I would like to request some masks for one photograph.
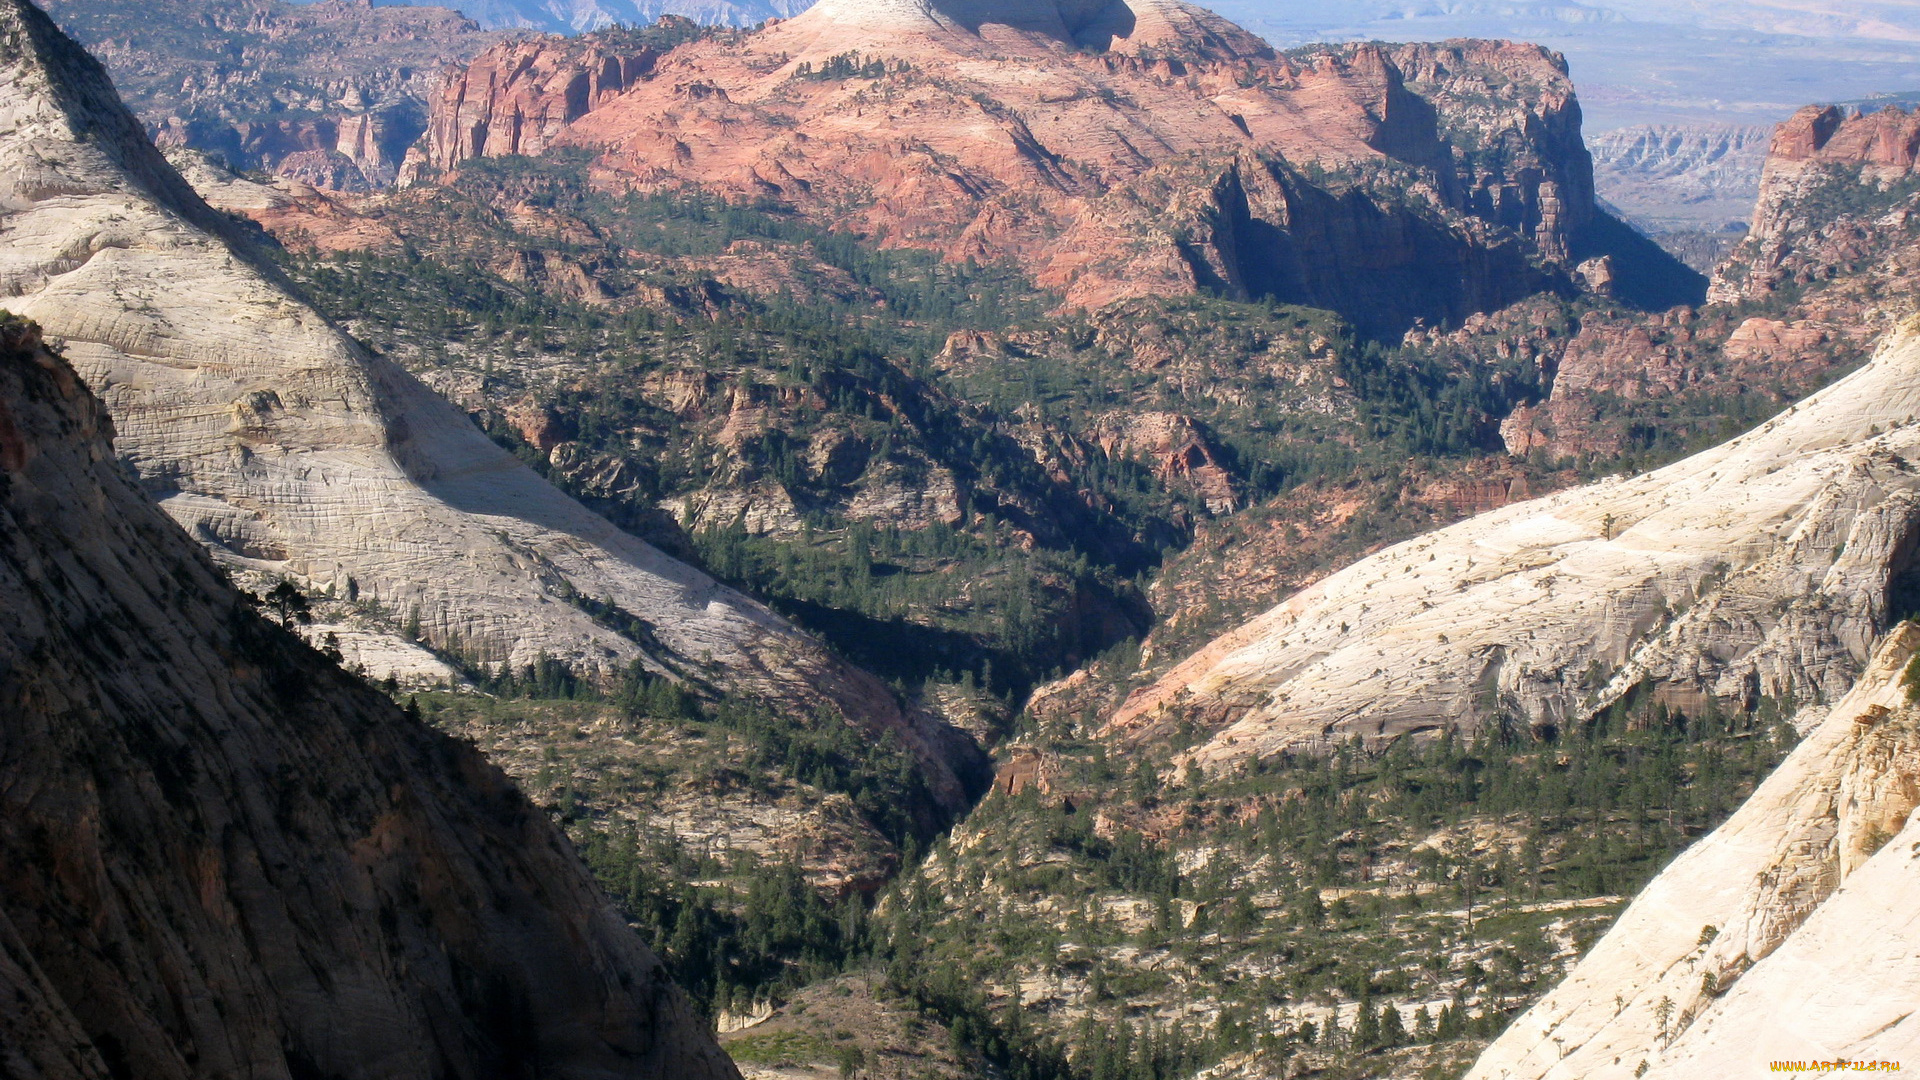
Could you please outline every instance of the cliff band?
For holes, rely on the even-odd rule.
[[[1370,331],[1397,334],[1419,319],[1451,320],[1600,275],[1586,261],[1610,258],[1610,287],[1633,302],[1695,298],[1703,283],[1599,210],[1565,60],[1538,47],[1501,42],[1332,46],[1283,56],[1232,23],[1181,0],[1019,4],[952,0],[832,0],[751,33],[710,34],[668,47],[611,34],[589,39],[537,39],[493,47],[451,78],[432,101],[426,138],[402,166],[402,183],[426,183],[474,158],[585,148],[597,156],[596,182],[671,193],[690,189],[789,206],[833,227],[961,260],[1012,260],[1075,306],[1093,308],[1128,297],[1208,291],[1334,308]]]

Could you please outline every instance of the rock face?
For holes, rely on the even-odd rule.
[[[426,96],[447,64],[462,63],[502,37],[445,8],[377,7],[341,0],[296,5],[282,0],[164,0],[134,6],[112,0],[48,0],[49,14],[107,65],[128,104],[163,148],[189,147],[218,154],[234,168],[272,172],[332,190],[363,191],[392,184],[402,157],[424,128]]]
[[[1873,332],[1869,327],[1793,317],[1799,312],[1743,318],[1725,311],[1682,308],[1657,317],[1619,318],[1597,313],[1585,316],[1577,332],[1563,341],[1541,343],[1539,361],[1554,377],[1547,401],[1518,407],[1499,426],[1508,451],[1517,457],[1541,452],[1550,461],[1616,456],[1626,450],[1635,431],[1599,404],[1602,400],[1655,402],[1716,388],[1729,397],[1742,388],[1816,386],[1825,373],[1867,354]]]
[[[750,34],[706,34],[654,58],[618,51],[619,34],[596,46],[554,39],[486,52],[434,99],[428,143],[403,172],[419,182],[476,156],[566,145],[597,150],[604,176],[643,190],[701,189],[789,205],[831,225],[964,259],[1013,258],[1073,304],[1093,308],[1124,297],[1209,290],[1334,308],[1372,329],[1398,331],[1419,318],[1454,320],[1570,280],[1571,266],[1613,252],[1627,292],[1667,289],[1671,260],[1632,239],[1596,208],[1577,106],[1562,58],[1532,46],[1473,41],[1427,46],[1350,45],[1281,56],[1239,27],[1179,0],[1100,4],[998,4],[975,0],[833,0]]]
[[[1856,687],[1830,709],[1816,705],[1802,712],[1807,737],[1728,822],[1680,856],[1645,889],[1586,958],[1484,1053],[1468,1076],[1481,1080],[1725,1076],[1759,1074],[1774,1061],[1911,1060],[1920,1044],[1912,1003],[1920,997],[1920,927],[1912,900],[1920,822],[1920,710],[1913,704],[1903,669],[1920,645],[1920,628],[1908,622],[1886,638]]]
[[[1891,107],[1861,115],[1834,107],[1807,107],[1778,127],[1772,141],[1750,235],[1716,271],[1709,298],[1728,303],[1766,299],[1784,288],[1811,285],[1876,264],[1883,281],[1902,271],[1911,281],[1916,215],[1916,160],[1920,158],[1920,112]]]
[[[708,25],[751,26],[772,18],[789,17],[805,9],[813,0],[464,0],[461,9],[491,27],[522,27],[562,33],[596,30],[618,24],[643,27],[667,16],[681,16]]]
[[[1501,509],[1382,552],[1335,574],[1205,648],[1128,701],[1109,723],[1122,731],[1186,719],[1215,734],[1193,754],[1207,764],[1358,737],[1374,743],[1447,727],[1507,723],[1544,728],[1573,722],[1639,686],[1690,712],[1710,699],[1745,706],[1761,696],[1836,699],[1854,684],[1876,636],[1911,608],[1909,562],[1920,531],[1920,473],[1909,463],[1920,441],[1920,323],[1908,323],[1866,367],[1745,436],[1654,473],[1600,483]]]
[[[977,763],[977,753],[955,731],[906,717],[882,683],[846,665],[759,605],[622,532],[550,487],[398,367],[365,353],[220,234],[227,227],[165,163],[115,97],[104,71],[23,0],[3,0],[0,14],[0,303],[36,319],[55,335],[116,418],[121,456],[165,509],[232,569],[277,577],[410,623],[434,646],[476,661],[523,665],[547,655],[586,670],[612,671],[638,660],[659,674],[719,689],[739,689],[808,710],[828,705],[869,730],[891,729],[930,768],[935,789],[956,807],[965,797],[949,763]]]
[[[492,50],[442,87],[431,114],[426,142],[442,160],[539,154],[554,143],[567,126],[650,72],[659,55],[650,48],[615,49],[587,39],[539,39]],[[416,154],[410,161],[407,178],[416,176],[421,158]]]
[[[203,552],[129,480],[113,455],[107,413],[65,363],[39,346],[37,329],[11,318],[0,324],[0,671],[0,1053],[7,1077],[616,1076],[728,1078],[736,1073],[654,959],[605,902],[559,832],[471,748],[439,736],[263,618],[227,585]]]
[[[1222,463],[1222,454],[1202,425],[1184,415],[1158,411],[1112,413],[1094,418],[1090,435],[1108,460],[1127,458],[1144,461],[1168,487],[1192,491],[1212,513],[1231,513],[1243,503],[1235,488],[1233,475]]]
[[[1596,186],[1601,196],[1637,221],[1663,229],[1717,230],[1730,223],[1748,221],[1757,197],[1771,132],[1767,127],[1744,125],[1641,125],[1602,133],[1588,139],[1594,162]]]
[[[1854,362],[1877,334],[1915,310],[1913,297],[1920,284],[1920,182],[1913,164],[1920,137],[1920,117],[1895,108],[1861,116],[1825,108],[1808,108],[1778,128],[1749,235],[1717,266],[1710,294],[1723,306],[1670,312],[1656,321],[1589,314],[1571,339],[1538,347],[1540,365],[1554,380],[1549,400],[1518,409],[1501,425],[1508,449],[1515,454],[1544,453],[1550,460],[1619,453],[1633,432],[1604,418],[1607,401],[1659,401],[1693,389],[1788,388]]]

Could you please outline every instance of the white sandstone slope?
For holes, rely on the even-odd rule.
[[[617,669],[641,656],[655,669],[768,693],[804,710],[831,700],[859,723],[897,728],[927,756],[947,756],[947,733],[915,727],[879,682],[831,658],[817,643],[751,601],[617,529],[544,482],[405,372],[359,347],[296,296],[171,169],[119,101],[104,71],[26,0],[0,0],[0,306],[38,320],[112,411],[121,456],[165,509],[227,565],[286,576],[312,589],[376,604],[398,621],[414,614],[432,642],[523,665],[544,654],[587,668]],[[958,797],[942,765],[934,781]]]
[[[887,57],[933,44],[964,54],[992,55],[1005,48],[1062,47],[1133,53],[1153,47],[1179,53],[1195,49],[1226,57],[1270,55],[1272,49],[1261,40],[1208,10],[1181,0],[822,0],[805,12],[770,29],[768,52],[785,52],[795,60],[814,60],[847,53]]]
[[[1759,1076],[1775,1061],[1920,1060],[1920,828],[1920,708],[1910,701],[1902,670],[1920,645],[1920,626],[1905,623],[1888,636],[1856,689],[1834,706],[1730,820],[1677,858],[1636,898],[1612,929],[1551,993],[1538,1002],[1488,1048],[1469,1075],[1473,1080],[1591,1080]]]
[[[1490,722],[1554,725],[1586,715],[1637,685],[1649,685],[1663,700],[1691,709],[1710,696],[1735,705],[1764,695],[1834,701],[1850,689],[1890,617],[1890,593],[1902,593],[1920,527],[1920,321],[1891,333],[1872,363],[1746,435],[1651,474],[1599,483],[1495,511],[1392,548],[1346,568],[1210,645],[1128,701],[1110,723],[1122,732],[1190,719],[1215,734],[1192,753],[1205,764],[1356,736],[1375,741],[1452,725],[1470,728]]]

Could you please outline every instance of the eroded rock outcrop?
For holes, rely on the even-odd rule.
[[[952,807],[966,800],[955,770],[978,766],[980,755],[956,731],[903,713],[889,690],[755,603],[623,532],[547,485],[399,367],[366,353],[289,291],[171,170],[115,96],[105,73],[25,0],[2,0],[0,24],[0,302],[43,323],[114,414],[122,457],[166,510],[232,569],[277,577],[417,626],[430,644],[478,662],[528,664],[543,655],[606,673],[638,661],[664,676],[759,695],[806,710],[828,705],[869,731],[890,730],[927,765],[934,790]]]
[[[218,154],[234,168],[268,171],[334,190],[361,191],[393,184],[402,156],[424,129],[427,98],[447,64],[462,63],[507,35],[489,32],[454,10],[330,0],[301,5],[280,0],[172,0],[140,5],[111,0],[47,0],[48,13],[108,66],[128,104],[163,149],[186,147]]]
[[[1223,454],[1204,427],[1189,416],[1162,411],[1109,413],[1092,419],[1090,435],[1094,443],[1109,460],[1129,459],[1140,461],[1152,468],[1159,480],[1170,488],[1188,491],[1201,500],[1211,513],[1229,513],[1242,505],[1231,471],[1223,463]]]
[[[1730,223],[1746,221],[1752,211],[1767,153],[1770,129],[1760,126],[1699,124],[1695,125],[1645,125],[1622,128],[1594,136],[1588,141],[1595,160],[1596,187],[1604,198],[1640,222],[1664,228],[1718,230]]]
[[[1333,307],[1369,327],[1400,329],[1420,318],[1453,320],[1571,280],[1571,267],[1619,248],[1618,275],[1634,282],[1660,253],[1635,249],[1596,207],[1572,86],[1562,58],[1535,47],[1496,42],[1340,46],[1284,57],[1233,24],[1178,0],[1036,5],[907,0],[835,0],[750,34],[703,35],[648,61],[636,82],[624,56],[617,81],[594,46],[554,39],[490,51],[451,81],[436,102],[429,139],[408,174],[426,180],[472,157],[565,145],[598,151],[603,178],[646,190],[702,189],[789,205],[831,225],[964,259],[1014,258],[1076,305],[1094,307],[1127,297],[1208,290]]]
[[[1617,478],[1496,511],[1382,552],[1331,576],[1205,648],[1129,700],[1109,723],[1123,732],[1188,719],[1214,734],[1193,755],[1206,764],[1358,737],[1375,743],[1442,728],[1503,722],[1547,728],[1569,723],[1639,686],[1691,711],[1710,699],[1743,707],[1763,696],[1837,699],[1854,684],[1876,636],[1908,608],[1910,562],[1920,531],[1920,422],[1920,324],[1908,323],[1866,367],[1745,436],[1661,470],[1631,479]]]
[[[1545,401],[1516,408],[1499,426],[1506,448],[1515,457],[1542,453],[1548,461],[1613,458],[1646,434],[1634,430],[1637,419],[1606,403],[1671,402],[1685,395],[1719,394],[1724,401],[1762,389],[1783,405],[1794,396],[1792,388],[1818,386],[1828,372],[1861,358],[1870,350],[1875,331],[1869,326],[1802,318],[1797,310],[1745,317],[1723,309],[1679,308],[1660,316],[1621,317],[1617,314],[1588,313],[1570,338],[1533,343],[1537,364],[1552,376],[1552,388]]]
[[[1897,275],[1903,285],[1915,278],[1912,234],[1920,215],[1916,207],[1916,164],[1920,159],[1920,112],[1891,107],[1862,115],[1836,107],[1809,106],[1775,129],[1749,236],[1716,271],[1708,294],[1715,302],[1763,301],[1784,289],[1805,288],[1871,268],[1886,286]],[[1877,304],[1861,301],[1845,304],[1838,312],[1885,305],[1876,294]]]
[[[583,39],[541,39],[494,48],[448,79],[432,102],[424,152],[410,154],[404,179],[411,183],[425,164],[443,167],[468,158],[539,154],[553,144],[567,127],[651,71],[659,55],[643,45],[624,49]]]
[[[407,1076],[732,1077],[737,1074],[656,960],[609,907],[559,831],[470,747],[438,735],[259,615],[115,461],[106,411],[64,362],[40,347],[37,329],[10,317],[0,321],[0,660],[0,1017],[0,1073],[17,1078]]]
[[[1874,338],[1912,312],[1920,274],[1920,184],[1913,168],[1920,142],[1920,116],[1895,108],[1863,115],[1816,107],[1802,110],[1775,132],[1751,232],[1717,267],[1711,291],[1715,304],[1669,312],[1656,321],[1589,313],[1574,336],[1564,341],[1526,343],[1553,384],[1548,400],[1517,409],[1500,428],[1511,453],[1541,454],[1552,460],[1614,455],[1640,437],[1619,417],[1618,402],[1671,401],[1688,394],[1715,394],[1729,404],[1721,412],[1738,413],[1738,397],[1760,391],[1780,402],[1865,354]]]
[[[1920,1047],[1913,1002],[1920,999],[1920,927],[1912,901],[1920,842],[1920,717],[1902,672],[1920,644],[1920,626],[1908,623],[1889,634],[1855,688],[1830,708],[1814,705],[1800,714],[1808,736],[1725,824],[1685,852],[1645,888],[1614,926],[1558,987],[1527,1011],[1483,1055],[1469,1075],[1477,1080],[1581,1080],[1757,1074],[1776,1061],[1911,1060]]]

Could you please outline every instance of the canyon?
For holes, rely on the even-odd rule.
[[[1588,141],[1595,158],[1596,184],[1610,203],[1627,213],[1636,223],[1663,230],[1725,231],[1728,224],[1744,223],[1753,210],[1772,132],[1770,127],[1755,125],[1638,125],[1597,134]]]
[[[432,672],[426,653],[517,669],[549,657],[606,678],[634,668],[709,695],[750,691],[806,710],[822,708],[873,734],[888,732],[917,754],[939,799],[957,808],[980,757],[965,735],[900,704],[879,681],[843,662],[762,606],[614,527],[552,488],[403,370],[368,353],[295,296],[231,223],[207,206],[162,158],[115,96],[104,72],[33,7],[15,0],[6,6],[0,90],[11,104],[0,141],[7,172],[0,302],[43,325],[116,416],[119,453],[153,496],[234,573],[264,589],[286,578],[371,620],[366,625]]]
[[[751,1075],[1272,1076],[1360,1067],[1387,1075],[1573,1075],[1740,1066],[1776,1005],[1829,1017],[1853,999],[1793,984],[1817,952],[1866,957],[1873,932],[1907,941],[1894,905],[1913,779],[1904,673],[1912,646],[1920,327],[1912,317],[1913,113],[1809,109],[1778,130],[1762,170],[1757,133],[1644,128],[1589,156],[1566,63],[1541,47],[1486,41],[1274,49],[1225,20],[1175,0],[1117,4],[833,1],[751,31],[669,22],[567,38],[495,33],[425,10],[256,4],[225,40],[319,26],[455,65],[444,76],[332,74],[266,127],[239,113],[259,87],[127,79],[143,121],[119,107],[100,70],[17,0],[6,0],[4,302],[46,325],[51,350],[17,339],[80,413],[113,412],[115,451],[194,564],[232,577],[283,624],[249,623],[323,685],[353,685],[334,659],[406,702],[405,738],[469,740],[527,794],[520,828],[572,870],[553,817],[685,998],[662,991],[656,1044],[711,1056],[677,1018],[703,1012]],[[1759,190],[1752,231],[1704,285],[1600,204],[1594,168],[1658,201],[1674,185],[1711,188],[1710,215]],[[1867,1014],[1833,1051],[1892,1053],[1908,1038],[1896,1017]],[[515,801],[504,780],[458,749],[461,782]],[[599,19],[586,4],[541,6],[538,19]],[[1736,896],[1711,884],[1764,871],[1772,882]],[[118,75],[146,51],[104,39]],[[173,102],[212,126],[171,125]]]
[[[425,127],[425,98],[448,64],[462,62],[503,37],[446,8],[377,7],[338,0],[303,5],[271,0],[218,3],[172,0],[134,7],[105,0],[51,0],[47,12],[112,70],[120,94],[162,148],[189,146],[218,154],[233,168],[278,173],[332,189],[366,191],[391,185],[405,152]]]

